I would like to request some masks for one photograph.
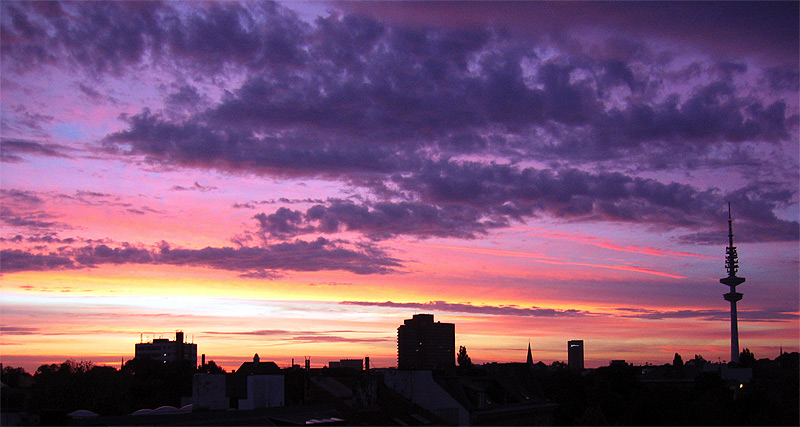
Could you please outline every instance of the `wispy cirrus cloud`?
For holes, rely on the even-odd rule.
[[[723,321],[730,320],[730,310],[724,310],[699,309],[695,310],[659,310],[636,308],[616,308],[617,316],[652,320],[673,319],[695,319],[709,321]],[[787,321],[797,320],[800,316],[795,309],[787,308],[783,309],[741,310],[738,311],[740,321],[749,322],[764,322]]]
[[[371,337],[364,337],[365,331],[313,331],[275,330],[254,330],[250,331],[205,331],[204,334],[217,335],[251,337],[255,336],[259,337],[272,338],[285,341],[283,344],[301,343],[370,343],[391,341],[397,338],[391,336]],[[342,335],[346,333],[358,334],[358,336],[354,336]],[[281,343],[272,343],[272,345],[280,345]]]
[[[39,334],[40,328],[35,327],[13,326],[0,326],[0,332],[4,335],[35,335]]]
[[[339,304],[362,306],[385,307],[408,309],[414,309],[434,311],[507,316],[542,317],[577,317],[592,316],[596,314],[585,311],[574,309],[568,309],[564,310],[535,307],[521,307],[514,305],[502,305],[498,306],[482,305],[476,305],[460,303],[450,303],[443,301],[432,301],[425,303],[417,303],[411,302],[407,303],[387,301],[383,302],[353,301],[343,301]]]
[[[218,190],[218,188],[214,186],[204,186],[195,181],[193,185],[186,187],[188,186],[175,185],[170,188],[170,190],[175,191],[197,191],[204,192]]]
[[[632,245],[619,245],[610,240],[589,236],[566,233],[556,232],[544,229],[529,227],[523,227],[524,230],[530,230],[527,234],[532,236],[543,237],[561,240],[565,239],[588,245],[596,246],[604,249],[608,249],[616,251],[664,257],[683,258],[687,257],[694,258],[716,258],[711,256],[687,252],[673,251],[661,248],[647,247]]]

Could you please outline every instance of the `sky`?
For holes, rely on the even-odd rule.
[[[207,358],[230,370],[257,354],[284,367],[309,357],[314,368],[338,359],[370,357],[372,367],[396,367],[396,328],[416,313],[434,313],[435,320],[455,324],[457,346],[465,346],[473,362],[524,362],[529,342],[536,362],[566,361],[568,340],[583,339],[587,367],[605,366],[613,359],[656,364],[670,363],[675,353],[718,361],[730,359],[730,305],[723,299],[729,201],[744,284],[738,287],[740,345],[761,358],[798,350],[800,339],[799,249],[800,92],[798,2],[109,2],[0,2],[0,161],[0,362],[34,371],[39,365],[72,359],[116,366],[133,357],[134,344],[183,331]]]

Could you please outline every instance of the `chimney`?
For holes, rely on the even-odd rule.
[[[370,367],[370,359],[367,355],[367,357],[365,357],[365,371],[369,371]]]

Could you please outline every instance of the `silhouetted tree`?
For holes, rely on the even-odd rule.
[[[222,374],[226,371],[220,367],[211,359],[208,363],[200,367],[198,370],[199,373],[216,374]]]
[[[756,359],[753,353],[751,353],[749,349],[745,348],[740,354],[739,361],[739,367],[755,367],[756,363]]]
[[[684,364],[684,363],[681,356],[677,353],[675,353],[674,358],[672,363],[673,367],[678,368],[682,368]]]
[[[693,363],[697,368],[702,370],[706,362],[706,361],[701,355],[695,354],[693,361]]]
[[[25,377],[30,378],[31,374],[27,373],[23,368],[16,368],[8,366],[4,366],[2,370],[2,374],[0,375],[0,379],[2,383],[10,387],[19,387],[21,378]]]
[[[472,366],[472,362],[469,356],[468,356],[466,347],[460,345],[457,357],[457,362],[460,368],[469,368]]]

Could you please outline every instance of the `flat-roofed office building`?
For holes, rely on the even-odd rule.
[[[137,343],[135,346],[135,358],[148,358],[165,363],[181,360],[187,360],[191,362],[193,366],[197,367],[197,345],[193,343],[188,343],[184,342],[184,333],[178,330],[175,341],[171,341],[165,338],[154,339],[150,342],[144,343]]]
[[[430,314],[416,314],[410,319],[405,320],[403,325],[398,328],[398,369],[449,369],[455,367],[455,325],[450,323],[434,322],[434,316]]]

